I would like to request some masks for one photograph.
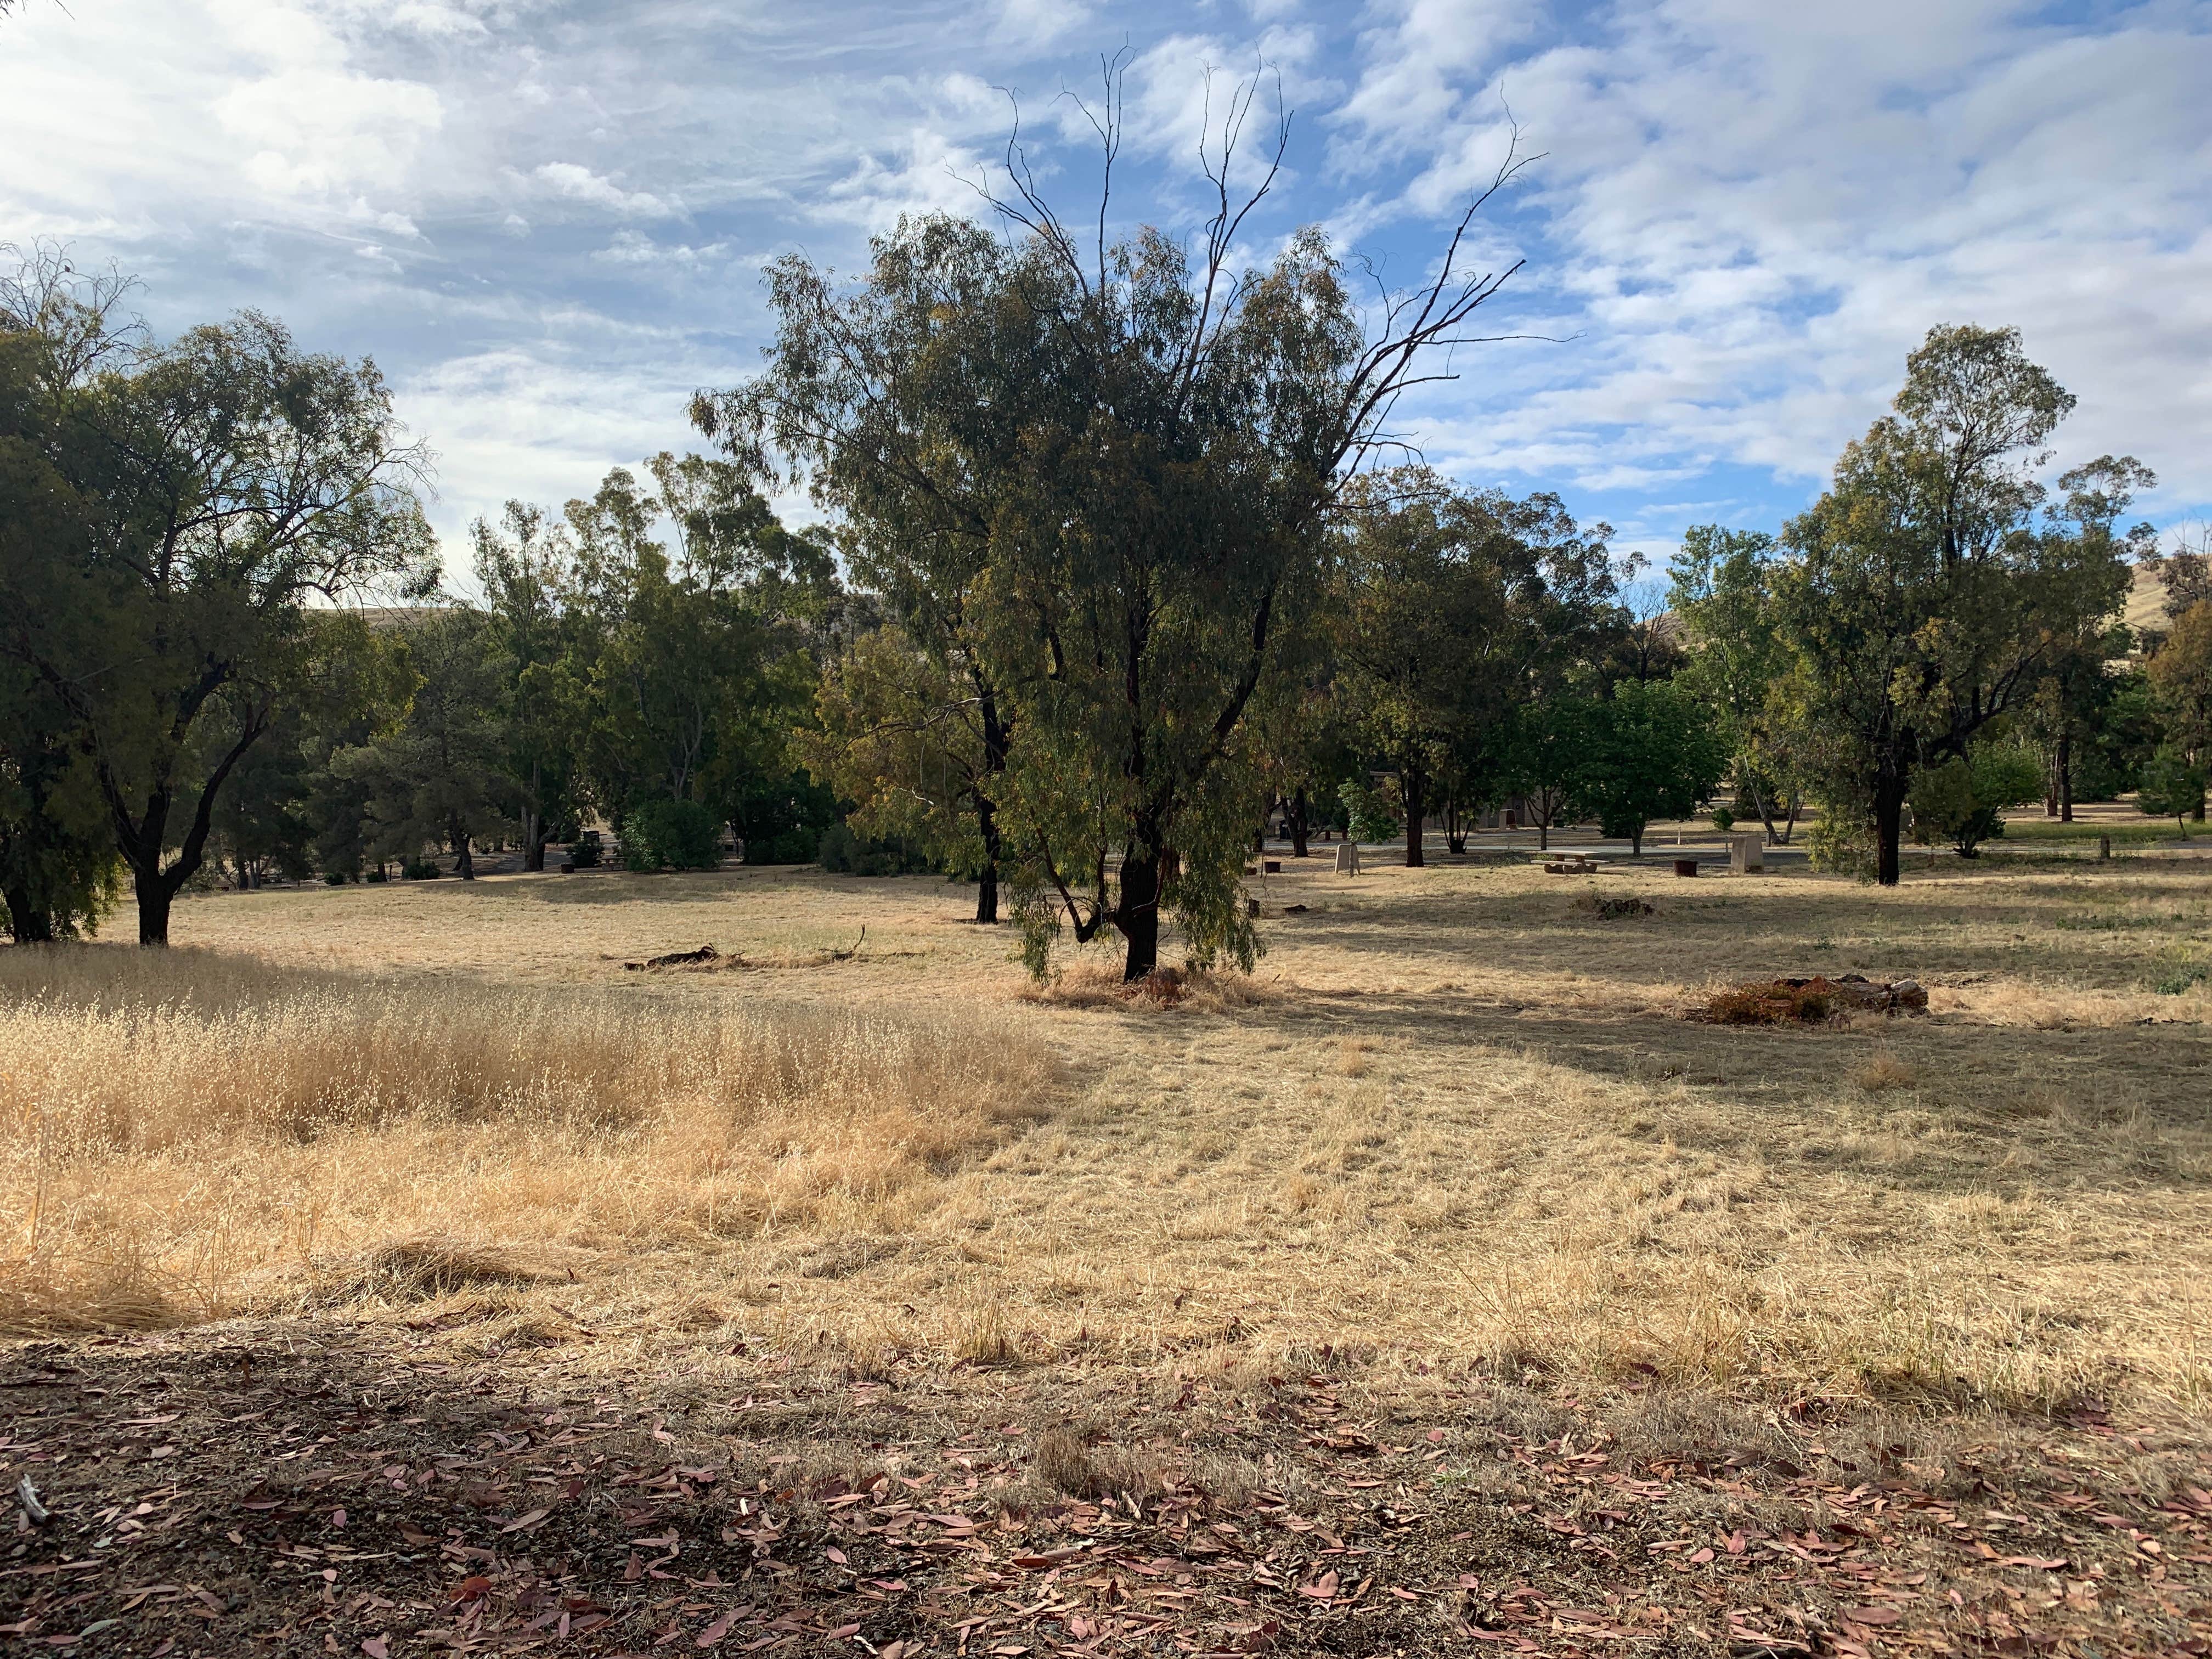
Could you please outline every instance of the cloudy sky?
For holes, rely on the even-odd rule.
[[[1096,160],[1070,91],[1093,92],[1101,50],[1132,53],[1116,220],[1192,230],[1203,216],[1196,152],[1206,105],[1260,67],[1293,115],[1286,175],[1250,228],[1255,259],[1297,223],[1319,222],[1398,283],[1418,279],[1468,193],[1492,175],[1516,125],[1537,161],[1481,226],[1486,262],[1526,262],[1489,317],[1496,331],[1553,337],[1468,349],[1411,421],[1431,461],[1473,483],[1552,489],[1657,558],[1696,521],[1771,527],[1815,493],[1838,447],[1881,411],[1911,343],[1936,322],[2010,323],[2080,399],[2060,459],[2132,451],[2163,478],[2143,509],[2162,525],[2212,514],[2212,11],[2204,0],[2050,6],[1982,0],[1679,0],[1555,7],[1492,0],[1187,0],[1178,6],[1093,0],[22,0],[0,27],[0,242],[51,237],[143,277],[141,308],[162,330],[251,306],[278,314],[315,349],[374,356],[394,381],[403,418],[439,453],[438,524],[449,536],[510,495],[554,502],[588,490],[608,466],[686,443],[687,394],[750,373],[766,330],[760,264],[793,247],[847,270],[902,211],[978,209],[971,183],[1002,155],[1014,93],[1049,191],[1066,204],[1095,202]]]

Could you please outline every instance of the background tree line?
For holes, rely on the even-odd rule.
[[[691,408],[715,454],[657,455],[554,512],[520,501],[472,529],[468,598],[445,591],[420,501],[428,457],[404,441],[374,365],[301,352],[278,323],[250,314],[156,343],[120,313],[123,284],[38,254],[0,292],[0,883],[17,940],[82,931],[128,889],[143,944],[164,943],[174,894],[218,861],[230,879],[422,874],[434,848],[465,879],[487,842],[516,846],[527,869],[602,819],[635,868],[711,865],[726,830],[757,860],[945,872],[975,879],[980,923],[1011,911],[1034,969],[1062,942],[1114,935],[1132,977],[1153,968],[1167,912],[1194,960],[1250,962],[1257,947],[1238,879],[1262,823],[1404,836],[1407,864],[1425,862],[1431,818],[1456,854],[1480,816],[1509,803],[1539,832],[1589,821],[1640,848],[1647,824],[1697,811],[1722,787],[1778,842],[1814,806],[1816,856],[1893,882],[1905,824],[1972,854],[2010,805],[2139,793],[2146,809],[2200,817],[2212,699],[2212,602],[2203,549],[2161,561],[2170,627],[2136,639],[2118,619],[2148,528],[2121,526],[2148,470],[2109,455],[2050,476],[2049,441],[2073,403],[2007,330],[1940,327],[1911,355],[1894,408],[1839,458],[1830,489],[1777,533],[1698,526],[1673,561],[1666,604],[1638,601],[1639,569],[1553,495],[1474,490],[1393,456],[1389,414],[1510,275],[1462,269],[1471,206],[1425,286],[1362,312],[1336,255],[1312,234],[1248,270],[1229,252],[1254,201],[1226,185],[1238,113],[1208,160],[1220,207],[1194,249],[1154,233],[1083,241],[1027,186],[1001,205],[1014,234],[943,215],[902,222],[849,282],[793,255],[769,273],[777,330],[762,374]],[[808,489],[819,525],[786,527],[767,493]]]

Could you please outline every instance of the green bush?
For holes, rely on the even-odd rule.
[[[2170,746],[2161,745],[2142,768],[2137,794],[2137,809],[2148,816],[2172,817],[2185,834],[2185,818],[2204,808],[2206,798],[2206,773],[2203,767],[2191,763],[2182,753]]]
[[[414,881],[436,879],[443,873],[434,862],[425,860],[413,860],[404,864],[400,873],[403,880]]]
[[[711,811],[696,801],[658,799],[647,802],[633,809],[622,825],[621,837],[623,865],[634,872],[714,868],[720,862],[719,825]]]
[[[1364,842],[1384,842],[1398,833],[1401,815],[1393,787],[1372,787],[1355,781],[1347,781],[1340,787],[1339,794],[1346,810],[1346,834],[1353,840]]]
[[[1806,829],[1808,860],[1813,869],[1850,875],[1863,882],[1873,882],[1878,871],[1878,845],[1873,824],[1850,806],[1823,806]]]
[[[1737,822],[1735,812],[1729,805],[1722,805],[1714,806],[1711,814],[1711,819],[1717,830],[1723,834],[1730,832]]]
[[[815,860],[825,872],[854,874],[864,877],[884,877],[931,872],[937,867],[927,855],[901,841],[861,840],[845,823],[836,823],[823,830],[817,843]]]
[[[2003,836],[2002,811],[2038,798],[2045,782],[2042,764],[2032,752],[2014,744],[1995,744],[1977,747],[1969,756],[1915,773],[1908,795],[1913,813],[1915,840],[1926,843],[1938,837],[1951,842],[1963,858],[1976,858],[1981,841]]]
[[[794,827],[765,837],[747,837],[744,850],[744,862],[750,865],[794,865],[812,862],[817,854],[820,831],[804,827]]]
[[[841,822],[830,825],[821,833],[817,847],[817,862],[826,873],[854,873],[858,870],[862,855],[859,841],[848,825]]]

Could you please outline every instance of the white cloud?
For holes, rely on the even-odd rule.
[[[556,197],[629,217],[658,218],[683,216],[682,204],[645,191],[627,191],[608,177],[575,162],[556,162],[538,165],[530,175]]]

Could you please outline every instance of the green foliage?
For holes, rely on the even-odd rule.
[[[697,801],[655,799],[640,804],[625,817],[621,826],[621,845],[624,867],[635,872],[715,868],[720,861],[720,825],[711,811]]]
[[[749,865],[777,866],[802,864],[812,861],[819,851],[820,832],[804,826],[793,826],[769,836],[748,838],[744,845],[744,862]]]
[[[917,847],[894,839],[864,841],[856,836],[847,823],[838,823],[822,831],[817,844],[816,861],[825,872],[853,874],[866,877],[883,877],[928,872],[933,867],[932,861]]]
[[[1339,796],[1344,808],[1347,834],[1353,841],[1370,843],[1386,841],[1396,834],[1402,820],[1396,790],[1388,784],[1379,787],[1356,781],[1346,781],[1339,787]]]
[[[110,324],[118,288],[84,282],[62,259],[39,258],[0,288],[0,324],[38,415],[9,426],[18,461],[31,455],[66,487],[59,521],[0,565],[0,654],[27,669],[62,701],[76,749],[88,757],[116,848],[132,872],[142,944],[165,944],[171,902],[205,859],[221,795],[242,762],[274,730],[313,658],[309,605],[426,577],[433,544],[416,494],[424,454],[401,441],[388,391],[374,365],[301,352],[279,323],[250,313],[152,346]]]
[[[1602,526],[1585,537],[1553,496],[1516,501],[1501,493],[1456,491],[1425,468],[1405,466],[1363,477],[1346,494],[1353,526],[1339,550],[1330,599],[1336,695],[1358,750],[1396,779],[1409,866],[1423,863],[1420,826],[1432,805],[1468,808],[1501,793],[1510,714],[1534,684],[1577,650],[1595,647],[1616,618]]]
[[[802,770],[793,770],[776,776],[761,778],[738,802],[737,829],[744,842],[746,864],[790,864],[812,861],[823,830],[837,820],[836,801],[832,793]]]
[[[1774,538],[1708,524],[1690,529],[1670,566],[1670,609],[1687,636],[1689,654],[1676,679],[1714,711],[1721,735],[1730,750],[1729,769],[1740,805],[1749,804],[1773,837],[1799,807],[1804,787],[1804,741],[1789,690],[1792,659],[1775,600],[1777,574]]]
[[[1507,728],[1504,768],[1506,787],[1519,793],[1540,832],[1540,846],[1547,848],[1552,829],[1567,821],[1576,806],[1578,787],[1589,766],[1600,718],[1595,699],[1559,692],[1516,708]]]
[[[879,863],[895,848],[913,848],[921,863],[975,873],[996,864],[985,835],[996,838],[993,721],[975,690],[896,623],[864,633],[825,668],[816,696],[816,725],[796,734],[795,743],[813,776],[852,805],[849,830],[841,823],[823,831],[821,860],[823,869],[849,872],[871,856]]]
[[[1807,830],[1806,844],[1808,865],[1816,871],[1848,875],[1863,882],[1873,883],[1877,878],[1879,851],[1874,827],[1863,811],[1850,805],[1823,803]]]
[[[328,762],[331,775],[359,791],[368,856],[415,860],[427,845],[444,845],[455,854],[457,874],[472,879],[474,843],[512,831],[507,771],[507,734],[501,713],[503,663],[489,651],[490,635],[483,618],[471,611],[446,608],[413,619],[398,635],[416,686],[404,717],[364,743],[337,750]]]
[[[1686,817],[1708,799],[1726,769],[1727,752],[1709,712],[1686,690],[1670,682],[1623,680],[1610,698],[1589,708],[1589,737],[1570,788],[1577,811],[1597,819],[1605,836],[1628,838],[1639,857],[1645,828],[1652,820]]]
[[[1965,753],[1990,722],[2030,702],[2061,659],[2096,648],[2130,580],[2123,542],[2113,526],[2150,475],[2131,459],[2107,457],[2063,477],[2063,501],[2045,511],[2044,445],[2075,400],[2023,355],[2016,330],[1939,327],[1911,356],[1894,410],[1844,451],[1829,491],[1785,529],[1784,543],[1798,557],[1772,574],[1779,635],[1794,664],[1788,680],[1811,770],[1830,803],[1863,803],[1875,834],[1878,880],[1896,880],[1898,830],[1911,775]]]
[[[1725,805],[1716,805],[1710,814],[1711,820],[1717,831],[1726,834],[1733,830],[1737,822],[1735,815],[1732,809]]]
[[[2043,768],[2038,757],[2016,743],[1978,744],[1967,757],[1956,757],[1915,774],[1909,793],[1916,840],[1926,844],[1940,838],[1954,844],[1961,857],[1976,858],[1982,841],[2003,836],[2002,811],[2036,799],[2043,788]]]
[[[2172,816],[2185,834],[2185,818],[2202,813],[2205,807],[2207,782],[2206,768],[2189,759],[2182,750],[2172,745],[2161,745],[2142,769],[2137,794],[2137,809],[2149,816]]]
[[[1112,927],[1125,939],[1124,974],[1140,977],[1156,964],[1163,908],[1181,923],[1192,961],[1252,963],[1258,947],[1240,888],[1243,861],[1269,785],[1268,744],[1251,738],[1250,717],[1278,699],[1285,638],[1301,633],[1319,596],[1329,518],[1352,469],[1427,348],[1454,337],[1496,283],[1455,271],[1455,243],[1425,302],[1388,309],[1385,337],[1370,340],[1339,265],[1316,232],[1296,234],[1266,268],[1240,274],[1231,258],[1241,209],[1224,200],[1194,267],[1185,240],[1154,231],[1083,250],[1042,201],[1010,210],[1031,234],[1003,241],[983,226],[944,216],[908,220],[874,242],[869,272],[850,289],[797,256],[771,268],[778,334],[767,373],[741,389],[696,400],[694,416],[754,476],[805,480],[842,521],[856,557],[923,653],[992,707],[1006,749],[992,784],[1030,965],[1041,973],[1063,931],[1084,942]]]

